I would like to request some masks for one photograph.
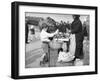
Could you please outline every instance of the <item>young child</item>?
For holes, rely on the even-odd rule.
[[[40,38],[42,42],[47,41],[45,42],[49,42],[51,41],[47,38],[52,37],[54,36],[54,35],[58,33],[58,29],[53,33],[48,33],[47,31],[48,27],[43,27],[43,28],[40,34]]]
[[[40,39],[42,42],[42,47],[44,51],[45,56],[44,54],[43,57],[43,61],[40,61],[43,63],[44,65],[44,63],[49,61],[49,53],[48,52],[49,48],[48,43],[51,41],[47,38],[52,37],[59,32],[58,31],[57,29],[54,33],[48,33],[47,31],[48,27],[45,25],[42,29],[41,33],[40,34]]]
[[[73,60],[75,56],[74,57],[71,53],[70,55],[70,52],[67,52],[68,47],[67,46],[65,42],[62,44],[62,49],[60,50],[58,58],[58,62],[68,62]]]

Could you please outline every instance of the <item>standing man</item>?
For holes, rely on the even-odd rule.
[[[76,45],[75,56],[75,61],[79,61],[79,60],[83,59],[83,35],[82,28],[82,24],[79,18],[81,16],[79,15],[73,15],[73,18],[74,20],[71,25],[71,33],[74,34],[75,34]]]

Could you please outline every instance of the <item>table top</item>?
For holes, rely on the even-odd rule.
[[[53,39],[56,40],[61,41],[61,42],[65,41],[69,41],[69,38],[61,38],[57,39]]]

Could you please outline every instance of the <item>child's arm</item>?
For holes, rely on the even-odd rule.
[[[48,38],[49,37],[52,37],[59,32],[58,28],[55,32],[50,34],[51,33],[47,33]]]

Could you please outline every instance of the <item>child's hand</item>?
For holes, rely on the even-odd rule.
[[[71,30],[68,30],[68,33],[71,33]]]
[[[59,30],[57,29],[55,33],[58,34]]]

